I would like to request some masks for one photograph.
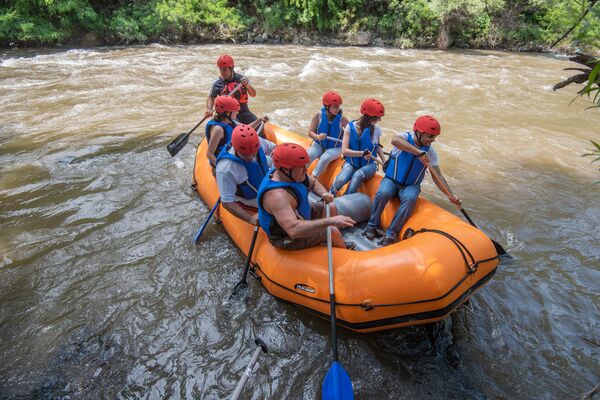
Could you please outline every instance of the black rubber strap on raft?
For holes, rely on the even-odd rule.
[[[500,258],[498,255],[487,259],[476,261],[471,253],[468,249],[460,240],[446,232],[440,230],[423,228],[420,230],[415,232],[415,234],[425,232],[437,233],[447,238],[453,242],[457,247],[461,253],[466,266],[470,274],[476,272],[478,268],[481,263]],[[468,255],[471,261],[470,265],[465,255],[465,253]]]
[[[435,233],[439,234],[447,238],[454,243],[459,250],[464,261],[469,274],[474,273],[477,269],[480,262],[476,262],[473,256],[466,246],[455,237],[446,232],[440,230],[423,228],[415,232],[415,234],[428,232]],[[471,264],[467,259],[466,254],[471,259]]]

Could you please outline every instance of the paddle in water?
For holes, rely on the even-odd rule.
[[[243,389],[253,370],[259,356],[261,352],[268,353],[268,349],[265,343],[259,338],[255,338],[255,343],[257,346],[253,354],[250,362],[244,372],[230,400],[238,400],[241,395]]]
[[[171,156],[173,157],[180,152],[183,147],[188,143],[189,136],[209,117],[204,117],[200,122],[193,127],[190,131],[186,133],[182,133],[169,143],[167,149]],[[237,92],[241,88],[242,84],[240,83],[226,96],[231,96]]]
[[[214,213],[220,204],[221,202],[221,198],[219,197],[217,201],[211,210],[204,223],[198,230],[194,237],[194,243],[198,243],[203,233],[203,232],[208,224]]]
[[[322,387],[322,399],[327,400],[347,400],[354,399],[352,381],[343,367],[339,362],[338,354],[336,325],[335,302],[334,282],[332,252],[332,246],[331,227],[327,226],[327,241],[328,263],[329,278],[331,326],[332,342],[333,362],[326,375]],[[326,203],[326,216],[330,218],[330,206]]]
[[[442,186],[446,189],[445,194],[449,197],[453,196],[452,192],[448,186],[441,178],[435,169],[427,162],[425,164],[435,178],[440,182]],[[490,239],[494,246],[498,255],[503,255],[510,256],[499,243],[494,240]],[[478,229],[480,228],[476,225],[466,212],[460,205],[456,205],[459,210],[465,217],[469,224]]]
[[[259,226],[255,225],[250,247],[246,261],[245,267],[240,280],[234,288],[232,293],[230,297],[235,296],[241,290],[247,287],[247,274],[248,274],[254,249],[258,234]]]

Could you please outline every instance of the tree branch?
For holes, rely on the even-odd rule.
[[[593,7],[598,0],[590,0],[590,4],[589,6],[570,29],[557,40],[550,48],[554,47],[560,42],[567,37],[584,18]]]
[[[558,83],[553,86],[553,91],[555,91],[569,85],[573,83],[577,83],[580,84],[585,82],[588,78],[589,73],[581,73],[583,74],[578,74]]]

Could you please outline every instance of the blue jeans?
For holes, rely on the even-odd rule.
[[[377,164],[374,162],[366,165],[358,169],[347,162],[343,166],[342,170],[336,177],[331,189],[332,194],[336,194],[349,180],[350,182],[345,194],[351,194],[356,192],[364,181],[373,177],[377,170]]]
[[[399,197],[401,203],[393,219],[386,232],[386,236],[391,238],[396,239],[403,226],[412,213],[420,192],[420,184],[406,185],[408,186],[401,185],[386,177],[381,182],[372,204],[370,218],[368,222],[368,227],[378,229],[381,225],[381,215],[385,207],[391,198],[395,195]]]
[[[309,157],[311,162],[317,158],[320,158],[316,165],[311,174],[315,177],[319,177],[325,170],[331,162],[339,158],[341,154],[341,147],[332,148],[328,149],[324,149],[318,142],[314,141],[311,146],[308,150]]]

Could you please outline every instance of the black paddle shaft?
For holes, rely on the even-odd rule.
[[[474,227],[478,229],[479,229],[477,225],[476,225],[470,217],[462,207],[459,208],[461,212],[465,217],[470,224]]]
[[[236,285],[234,289],[234,293],[240,286],[245,286],[246,284],[247,275],[249,271],[252,256],[255,245],[257,239],[259,227],[257,224],[254,229],[253,235],[249,251],[244,270],[242,276],[241,280]]]
[[[497,241],[493,240],[491,240],[495,248],[498,255],[504,255],[510,257],[504,248]],[[459,209],[464,216],[471,225],[476,228],[479,229],[467,213],[461,206]]]

